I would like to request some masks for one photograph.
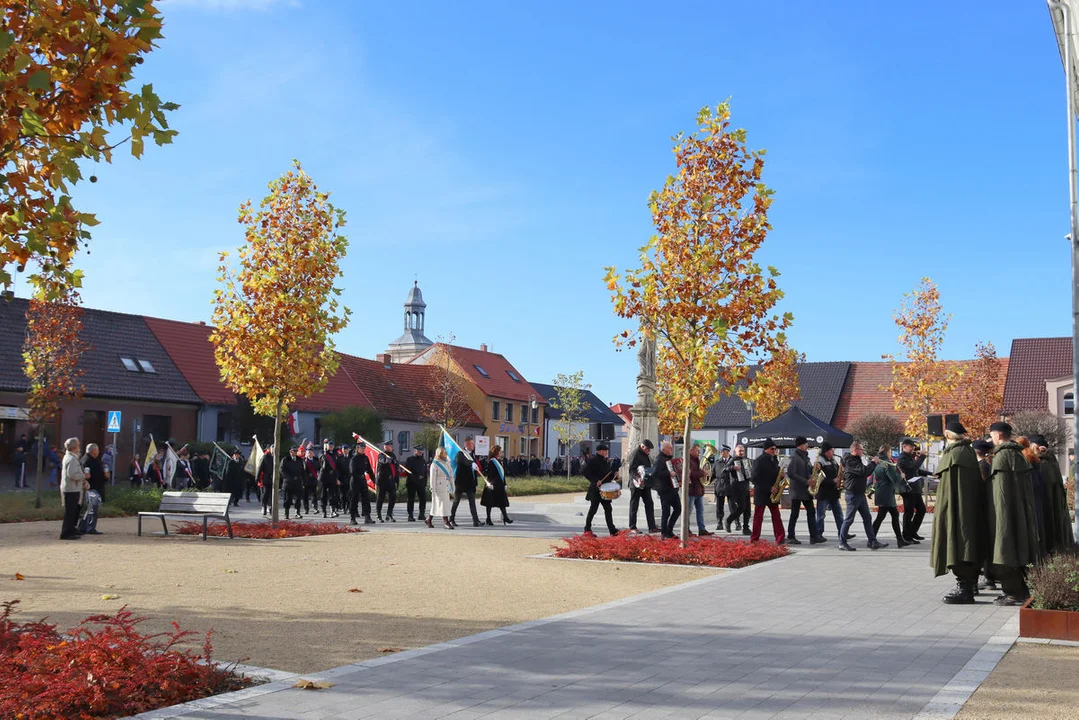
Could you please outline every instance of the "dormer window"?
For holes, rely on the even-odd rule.
[[[479,372],[482,377],[486,378],[490,377],[487,371],[482,367],[477,364],[474,364],[474,368]]]
[[[137,361],[143,372],[147,373],[156,374],[156,371],[152,364],[147,360],[141,359]]]
[[[510,370],[506,370],[507,375],[516,383],[520,383],[521,381],[519,377],[512,371]]]
[[[125,357],[121,356],[121,361],[125,369],[129,372],[135,373],[156,374],[156,370],[149,360],[141,359],[137,359],[129,357]]]
[[[140,368],[133,358],[125,357],[120,357],[121,360],[124,366],[127,371],[137,373],[141,372]]]

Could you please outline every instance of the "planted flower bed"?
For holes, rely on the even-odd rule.
[[[1028,573],[1028,581],[1031,591],[1031,598],[1020,608],[1020,636],[1048,639],[1079,641],[1079,553],[1067,552],[1051,556]]]
[[[319,523],[307,523],[286,520],[278,522],[275,527],[267,522],[232,522],[233,537],[251,539],[279,539],[365,532],[359,527],[327,522]],[[184,522],[178,525],[175,532],[182,535],[202,535],[202,523]],[[214,537],[227,537],[228,531],[225,523],[215,522],[208,526],[207,535]]]
[[[745,541],[714,538],[691,538],[686,548],[682,548],[678,539],[665,539],[648,535],[619,534],[613,537],[601,537],[589,535],[579,535],[563,540],[564,546],[556,546],[554,556],[562,558],[606,560],[663,564],[696,565],[723,568],[739,568],[788,555],[788,547],[769,543],[750,543]]]
[[[0,617],[0,717],[39,720],[58,718],[92,718],[96,720],[124,717],[247,687],[253,682],[212,661],[211,633],[207,633],[201,651],[177,649],[177,645],[194,635],[175,624],[172,632],[149,635],[140,634],[135,627],[143,620],[123,608],[114,615],[91,616],[65,634],[57,631],[56,626],[42,622],[16,623],[11,617],[18,601],[3,602]]]

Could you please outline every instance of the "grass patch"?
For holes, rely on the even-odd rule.
[[[575,476],[567,479],[564,475],[554,477],[527,477],[509,478],[507,488],[509,496],[524,496],[554,494],[587,491],[589,483],[583,476]]]
[[[42,491],[42,508],[34,508],[34,492],[8,492],[0,493],[0,523],[24,522],[43,520],[61,520],[63,516],[62,500],[58,488],[47,488]],[[141,511],[153,511],[158,508],[161,498],[161,491],[156,489],[133,489],[129,487],[108,487],[105,492],[107,500],[99,509],[99,517],[120,517],[134,515]]]

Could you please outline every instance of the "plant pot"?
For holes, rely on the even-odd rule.
[[[1039,610],[1031,607],[1032,599],[1028,599],[1020,609],[1019,619],[1020,623],[1019,637],[1050,639],[1073,641],[1079,642],[1079,612],[1071,611],[1047,610]]]

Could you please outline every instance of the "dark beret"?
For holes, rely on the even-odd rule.
[[[977,452],[984,454],[989,452],[994,448],[991,442],[984,440],[977,440],[972,443],[973,449]]]
[[[819,454],[822,455],[828,451],[833,449],[833,446],[827,442],[822,442],[819,447]]]
[[[947,424],[946,429],[948,431],[957,434],[966,434],[966,430],[964,426],[958,421],[952,421]]]
[[[1008,422],[999,421],[991,424],[989,430],[991,431],[1002,432],[1007,434],[1011,434],[1013,430],[1012,426]]]
[[[795,447],[797,447],[808,443],[807,438],[802,436],[796,436],[794,443]]]
[[[762,444],[762,449],[767,449],[776,447],[776,443],[769,437],[764,440]]]
[[[604,451],[609,451],[609,447],[607,444],[601,443],[597,445],[596,450],[597,452]]]
[[[901,441],[901,445],[909,445],[917,447],[919,443],[913,439],[909,438],[905,438]]]
[[[1048,445],[1045,438],[1043,434],[1034,434],[1034,435],[1027,436],[1031,443],[1043,447]]]
[[[649,450],[654,449],[654,446],[651,440],[647,438],[643,440],[641,444],[648,448]]]

